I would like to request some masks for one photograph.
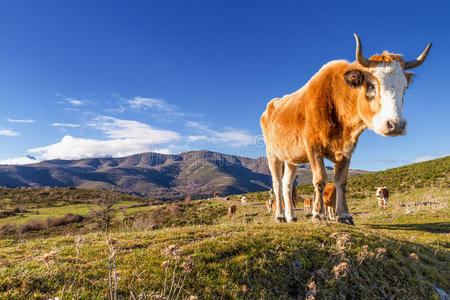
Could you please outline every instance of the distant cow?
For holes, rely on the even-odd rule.
[[[304,201],[304,213],[307,214],[312,212],[311,199],[307,198],[305,198]]]
[[[297,204],[299,200],[299,196],[297,195],[297,191],[295,186],[294,184],[292,191],[290,202],[292,207],[295,208],[297,207]],[[273,214],[275,214],[276,210],[276,202],[274,201],[272,201],[272,206]],[[283,201],[282,204],[283,210],[285,207],[285,205]]]
[[[389,192],[387,188],[385,187],[379,187],[377,190],[376,195],[378,202],[379,208],[382,209],[386,209],[386,205],[389,197]]]
[[[431,44],[414,60],[404,61],[401,55],[386,52],[365,59],[359,37],[355,33],[356,43],[356,61],[351,63],[341,60],[329,62],[322,67],[304,86],[293,93],[270,101],[260,119],[277,206],[275,220],[279,222],[294,222],[296,218],[290,199],[293,181],[296,175],[298,165],[309,162],[311,166],[315,191],[312,221],[320,221],[324,212],[323,191],[326,184],[327,176],[324,161],[325,157],[335,163],[335,173],[334,180],[336,187],[338,222],[354,225],[353,219],[348,210],[345,194],[345,189],[351,157],[361,133],[368,128],[383,136],[397,136],[406,134],[407,124],[402,112],[404,94],[413,74],[407,71],[420,65],[424,62],[429,52]],[[285,210],[281,207],[282,197],[286,206]]]
[[[230,218],[235,215],[237,209],[236,205],[232,204],[234,205],[229,206],[228,209],[228,214]]]
[[[333,183],[329,183],[325,186],[324,190],[323,195],[325,210],[330,220],[335,220],[336,199],[336,191],[335,186]]]
[[[241,199],[241,203],[242,205],[246,205],[247,201],[247,197],[245,196],[244,195]]]
[[[219,192],[215,192],[214,195],[215,198],[218,198],[219,196]]]
[[[265,204],[267,209],[269,213],[272,211],[272,207],[274,202],[273,199],[273,189],[270,189],[269,194],[269,198],[270,199],[266,200]]]

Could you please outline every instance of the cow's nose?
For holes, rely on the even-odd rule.
[[[398,135],[403,133],[405,129],[406,125],[406,121],[405,120],[395,119],[393,120],[389,120],[386,122],[386,126],[388,135]]]

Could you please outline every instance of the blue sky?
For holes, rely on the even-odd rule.
[[[31,155],[38,160],[58,158],[71,159],[94,156],[119,156],[151,150],[171,153],[204,149],[253,157],[266,155],[258,137],[261,133],[258,120],[268,101],[297,90],[324,64],[335,59],[354,60],[355,44],[353,32],[360,34],[366,56],[387,51],[404,54],[406,60],[415,58],[430,41],[434,43],[426,63],[415,70],[415,79],[405,96],[404,114],[409,123],[407,136],[393,138],[381,137],[367,130],[362,135],[352,160],[352,168],[379,170],[450,154],[449,119],[450,104],[448,95],[450,60],[449,1],[432,1],[418,5],[407,0],[368,5],[351,1],[332,1],[316,4],[291,1],[1,1],[0,6],[0,146],[0,163],[24,162],[24,156]]]

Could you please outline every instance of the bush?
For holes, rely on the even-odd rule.
[[[3,225],[0,229],[0,234],[3,235],[10,235],[15,234],[15,233],[17,229],[15,225],[9,224],[5,224],[7,225]]]
[[[21,225],[17,228],[17,232],[20,233],[24,233],[32,231],[38,231],[47,228],[47,227],[46,223],[40,220],[36,219],[30,219],[30,220],[26,222],[27,223]]]
[[[0,218],[4,218],[16,215],[16,214],[30,212],[25,209],[26,208],[20,207],[15,207],[14,209],[10,210],[8,210],[0,211]]]
[[[69,213],[65,215],[65,216],[57,218],[48,218],[46,222],[47,223],[47,227],[53,227],[65,225],[73,223],[78,223],[84,220],[84,217],[80,215],[77,214],[75,215],[71,213]]]
[[[61,226],[73,223],[79,223],[85,219],[83,216],[75,214],[69,213],[64,216],[57,218],[49,218],[45,221],[37,219],[31,219],[23,224],[18,226],[10,224],[3,225],[0,229],[0,235],[9,235],[17,233],[24,233],[32,231],[38,231],[49,228],[54,227]]]

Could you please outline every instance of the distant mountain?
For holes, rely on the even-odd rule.
[[[120,158],[97,158],[74,160],[52,160],[30,165],[14,166],[0,166],[0,186],[11,187],[39,187],[43,186],[60,187],[74,186],[75,187],[100,189],[105,188],[113,188],[121,191],[162,200],[181,199],[190,194],[193,199],[211,196],[216,190],[222,195],[245,193],[266,190],[271,187],[271,177],[266,158],[261,157],[256,159],[207,151],[192,151],[173,155],[168,155],[157,153],[143,153]],[[299,166],[297,180],[298,184],[310,184],[312,178],[310,169],[308,164]],[[353,176],[366,173],[366,171],[352,170],[348,173]],[[332,168],[327,168],[329,176],[333,173]]]

